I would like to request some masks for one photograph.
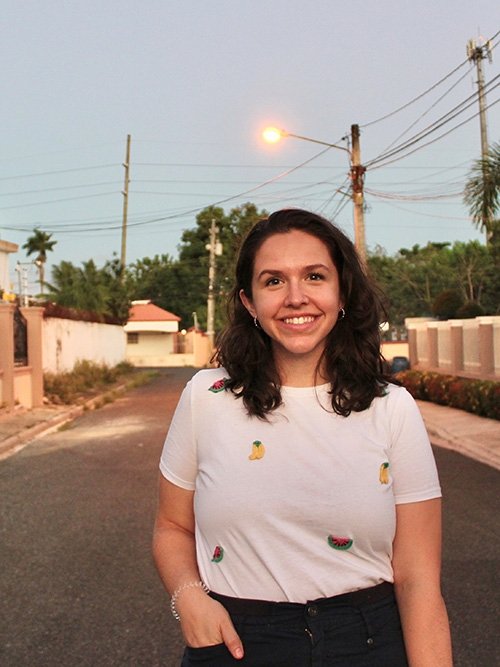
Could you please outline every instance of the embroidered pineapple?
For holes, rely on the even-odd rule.
[[[258,460],[262,459],[265,453],[265,448],[260,440],[255,440],[252,444],[252,450],[249,456],[249,460]]]

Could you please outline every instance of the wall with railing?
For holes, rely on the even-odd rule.
[[[53,317],[44,318],[44,308],[32,306],[19,308],[19,312],[26,324],[26,355],[22,362],[16,361],[19,357],[16,348],[16,323],[19,319],[16,305],[0,302],[0,405],[11,409],[17,404],[30,408],[43,405],[43,373],[48,371],[56,373],[72,370],[77,360],[86,360],[112,367],[125,360],[126,337],[123,326]]]
[[[481,316],[473,319],[436,321],[423,318],[412,318],[405,321],[408,332],[409,353],[411,367],[420,370],[430,370],[465,377],[500,380],[500,316]]]

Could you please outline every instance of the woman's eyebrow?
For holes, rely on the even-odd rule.
[[[327,266],[321,263],[309,265],[300,268],[303,272],[311,272],[319,270],[330,271],[331,269]],[[262,269],[256,277],[258,281],[262,277],[267,274],[272,275],[281,275],[286,272],[286,270],[276,269]]]

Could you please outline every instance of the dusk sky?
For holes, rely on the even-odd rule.
[[[342,145],[354,122],[361,126],[361,160],[366,166],[366,237],[369,250],[381,245],[390,255],[403,247],[435,241],[485,239],[473,226],[460,196],[471,165],[481,151],[477,100],[451,120],[446,115],[442,127],[390,158],[379,160],[382,153],[414,137],[477,92],[475,65],[467,61],[466,44],[472,37],[479,44],[492,37],[492,63],[482,60],[487,90],[489,143],[500,140],[499,48],[500,8],[490,0],[380,0],[376,2],[321,0],[120,0],[43,0],[3,1],[0,181],[0,238],[22,245],[36,226],[52,234],[57,243],[49,258],[49,266],[65,259],[78,265],[92,257],[99,267],[120,250],[126,134],[132,135],[127,262],[165,252],[175,257],[183,229],[194,228],[197,211],[217,202],[227,211],[248,201],[269,212],[288,205],[308,208],[335,220],[353,239],[352,204],[336,190],[344,188],[349,167],[348,153],[333,148],[320,155],[321,146],[287,137],[273,147],[262,142],[260,132],[270,124],[300,135]],[[9,262],[29,261],[21,249]]]

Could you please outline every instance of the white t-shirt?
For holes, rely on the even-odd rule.
[[[194,490],[196,550],[200,575],[212,591],[229,596],[280,601],[303,602],[372,586],[383,581],[393,581],[392,544],[395,532],[395,505],[440,497],[441,493],[434,459],[424,424],[414,400],[404,388],[388,385],[385,396],[374,399],[369,409],[343,417],[333,413],[327,385],[303,388],[281,387],[283,405],[269,416],[269,422],[248,415],[241,400],[223,388],[224,368],[199,371],[186,386],[176,410],[161,456],[160,469],[165,478],[183,489]]]

